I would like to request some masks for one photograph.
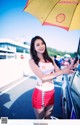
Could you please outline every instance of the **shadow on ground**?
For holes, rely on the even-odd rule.
[[[62,106],[62,88],[58,87],[55,87],[55,99],[54,103],[53,116],[60,119],[63,119],[63,115]]]
[[[36,119],[33,107],[32,106],[32,94],[34,89],[31,89],[29,90],[22,93],[21,92],[21,96],[20,93],[17,99],[16,97],[16,99],[13,103],[13,98],[12,100],[10,99],[10,95],[6,93],[4,93],[4,94],[0,96],[0,117],[8,117],[10,119]],[[55,82],[55,85],[58,85],[58,86],[59,87],[55,86],[55,102],[53,112],[52,114],[53,116],[58,118],[61,119],[63,118],[62,110],[61,101],[61,93],[62,91],[60,86],[62,85],[59,85],[61,83]],[[9,104],[10,100],[11,102],[12,101],[10,106]],[[7,107],[6,105],[7,103]]]
[[[5,107],[5,103],[9,102],[10,100],[9,94],[4,93],[4,94],[0,96],[0,117],[8,117],[10,119],[35,119],[35,116],[34,111],[32,107],[32,101],[31,103],[32,99],[32,95],[33,89],[32,89],[28,91],[23,94],[18,98],[17,99],[11,106],[12,107],[8,108]],[[4,97],[6,98],[3,98]]]

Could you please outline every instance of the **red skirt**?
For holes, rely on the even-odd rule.
[[[36,88],[35,87],[32,97],[32,102],[33,108],[37,108],[38,109],[42,108],[42,106],[46,107],[47,106],[54,105],[54,93],[55,93],[54,89],[50,91],[47,91],[43,92],[43,91]]]

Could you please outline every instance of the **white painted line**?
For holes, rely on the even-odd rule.
[[[54,87],[62,88],[62,87],[58,85],[54,85]]]
[[[26,80],[32,76],[32,74],[29,74],[28,77],[24,78],[15,84],[1,92],[0,95],[1,95],[7,92],[18,85]]]

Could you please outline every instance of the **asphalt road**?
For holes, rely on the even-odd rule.
[[[0,117],[8,117],[10,119],[36,119],[33,108],[32,107],[32,101],[31,103],[32,99],[31,101],[33,91],[36,84],[36,80],[34,76],[33,77],[27,78],[27,77],[23,80],[22,81],[20,84],[18,84],[10,89],[5,89],[7,90],[3,92],[0,96]],[[54,108],[52,116],[53,114],[53,116],[58,118],[61,119],[63,118],[61,103],[61,92],[62,94],[61,87],[61,83],[59,82],[55,82],[55,101]]]

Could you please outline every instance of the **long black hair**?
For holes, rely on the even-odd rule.
[[[36,40],[39,39],[43,41],[43,44],[45,44],[45,50],[43,54],[43,57],[46,63],[48,61],[53,63],[52,59],[50,58],[47,51],[46,44],[43,38],[39,36],[36,36],[32,38],[30,48],[30,53],[32,58],[37,65],[38,65],[38,64],[40,60],[37,55],[37,53],[35,49],[35,46],[34,45]]]

